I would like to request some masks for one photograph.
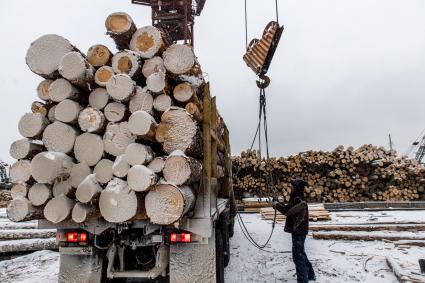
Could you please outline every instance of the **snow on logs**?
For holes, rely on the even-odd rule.
[[[115,41],[116,45],[119,50],[129,49],[129,45],[133,35],[137,29],[131,17],[127,14],[123,12],[118,12],[112,14],[108,16],[105,22],[105,26],[107,30],[107,34],[111,36],[111,38]]]
[[[112,67],[113,71],[117,74],[125,74],[129,76],[134,79],[139,78],[142,74],[142,65],[143,67],[142,59],[138,53],[131,51],[128,50],[119,52],[113,56],[112,63]]]
[[[56,121],[49,125],[48,125],[44,131],[42,139],[44,145],[49,151],[67,153],[71,152],[73,150],[75,141],[78,135],[78,130],[71,126],[67,124],[57,121]]]
[[[145,111],[151,114],[153,114],[153,106],[154,100],[152,95],[150,92],[147,87],[143,88],[137,86],[136,93],[131,99],[129,103],[129,109],[131,113],[133,113],[140,110]]]
[[[128,170],[127,179],[128,184],[131,189],[137,192],[143,192],[147,191],[156,184],[157,180],[157,176],[156,175],[152,170],[148,168],[143,165],[135,165],[130,169]]]
[[[133,165],[131,166],[140,165],[144,165],[152,161],[152,160],[154,156],[154,152],[153,151],[149,146],[137,143],[133,143],[129,145],[128,145],[125,152],[125,158],[128,164]]]
[[[76,191],[76,199],[82,203],[88,203],[95,199],[99,195],[102,190],[102,188],[97,181],[94,174],[90,174],[92,175],[87,176],[79,185]]]
[[[153,117],[148,113],[144,111],[136,111],[131,115],[129,119],[128,126],[129,131],[135,135],[140,137],[141,138],[149,141],[154,140],[155,136],[156,128],[157,130],[158,125]]]
[[[90,47],[87,53],[87,60],[93,67],[98,68],[109,64],[111,60],[112,56],[112,53],[105,45],[97,44]]]
[[[182,151],[178,150],[170,154],[170,156],[166,160],[164,165],[163,172],[164,177],[167,181],[176,185],[180,185],[191,184],[200,180],[202,171],[202,166],[201,162],[194,158],[186,156]]]
[[[80,128],[83,132],[94,133],[104,132],[103,131],[105,124],[105,116],[100,110],[90,107],[83,109],[79,114],[78,119],[78,123]]]
[[[120,102],[122,101],[127,102],[134,93],[135,93],[136,89],[136,84],[128,75],[122,74],[118,74],[111,77],[106,84],[106,87],[107,91],[112,98],[117,101]]]
[[[41,152],[34,157],[31,163],[31,172],[32,176],[37,182],[42,183],[49,183],[53,182],[57,178],[66,175],[70,174],[73,164],[72,158],[63,153],[59,152]]]
[[[50,200],[44,208],[44,217],[49,221],[55,224],[59,223],[70,218],[71,216],[72,210],[75,204],[74,200],[64,195],[60,195]]]
[[[36,138],[40,136],[49,123],[48,119],[39,113],[25,113],[21,118],[18,125],[19,132],[23,137],[32,138]]]
[[[97,88],[91,92],[89,96],[89,105],[94,108],[100,110],[104,109],[108,103],[110,98],[105,88]]]
[[[96,71],[95,76],[95,80],[96,84],[102,87],[106,87],[107,83],[112,77],[114,74],[112,67],[108,66],[102,66]]]
[[[43,210],[38,208],[34,207],[29,200],[23,197],[18,197],[9,202],[6,211],[7,215],[10,220],[14,222],[28,221],[31,220],[42,219],[43,214]]]
[[[161,51],[164,46],[164,42],[163,37],[159,29],[155,27],[151,26],[146,26],[137,30],[132,37],[130,44],[130,49],[140,54],[142,58],[148,59],[153,57]]]
[[[74,84],[84,89],[91,90],[93,85],[91,84],[94,80],[95,69],[86,59],[80,52],[74,52],[70,52],[64,55],[59,64],[59,73],[66,79],[70,81]]]
[[[32,205],[35,206],[44,206],[52,197],[52,191],[50,187],[46,184],[38,183],[36,183],[29,189],[28,194],[28,198]]]
[[[128,145],[132,143],[136,140],[136,136],[132,134],[128,127],[128,122],[122,122],[117,124],[111,123],[107,125],[105,133],[103,137],[104,147],[104,151],[114,156],[118,156],[124,153]]]

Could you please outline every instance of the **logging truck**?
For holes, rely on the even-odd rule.
[[[233,234],[235,210],[231,178],[231,158],[228,129],[224,127],[224,142],[219,141],[217,129],[217,114],[215,98],[211,98],[208,85],[204,89],[202,126],[203,144],[203,171],[194,209],[183,218],[172,225],[167,226],[151,224],[148,219],[135,220],[114,224],[101,219],[90,220],[81,225],[68,220],[55,225],[45,220],[39,220],[39,229],[56,228],[60,255],[60,265],[59,282],[100,282],[120,280],[131,278],[155,279],[163,277],[171,282],[224,282],[224,268],[230,261],[229,239]],[[224,177],[219,180],[217,166],[218,147],[224,152]]]

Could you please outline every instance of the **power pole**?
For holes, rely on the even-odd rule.
[[[390,150],[393,150],[393,144],[391,136],[391,134],[389,134],[389,144]]]

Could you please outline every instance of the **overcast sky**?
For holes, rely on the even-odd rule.
[[[273,83],[267,90],[270,143],[272,153],[276,155],[286,155],[313,149],[331,150],[340,144],[358,146],[367,143],[388,146],[388,133],[392,134],[396,149],[403,154],[425,126],[425,1],[419,0],[279,0],[281,22],[286,28],[269,73]],[[35,89],[41,79],[32,73],[25,64],[25,53],[31,42],[43,34],[52,33],[61,34],[85,52],[92,44],[102,43],[115,50],[112,40],[105,35],[104,21],[108,14],[118,11],[124,11],[130,14],[139,27],[150,24],[150,10],[146,7],[131,5],[129,0],[22,0],[0,2],[1,49],[0,56],[0,93],[2,97],[0,112],[2,140],[0,144],[0,159],[10,162],[9,147],[11,142],[19,138],[17,127],[20,116],[30,110],[31,102],[37,98]],[[230,130],[233,152],[237,153],[249,147],[257,123],[258,91],[255,84],[255,76],[242,60],[245,46],[243,0],[207,0],[203,13],[196,21],[196,52],[204,72],[208,73],[213,93],[217,98],[219,109]],[[268,21],[274,19],[274,0],[248,0],[249,16],[249,38],[259,37]]]

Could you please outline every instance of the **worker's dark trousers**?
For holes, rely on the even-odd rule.
[[[304,247],[307,234],[292,234],[292,250],[293,260],[295,264],[296,268],[297,279],[297,283],[308,283],[308,279],[313,280],[315,276],[314,270],[305,252],[305,247]]]

